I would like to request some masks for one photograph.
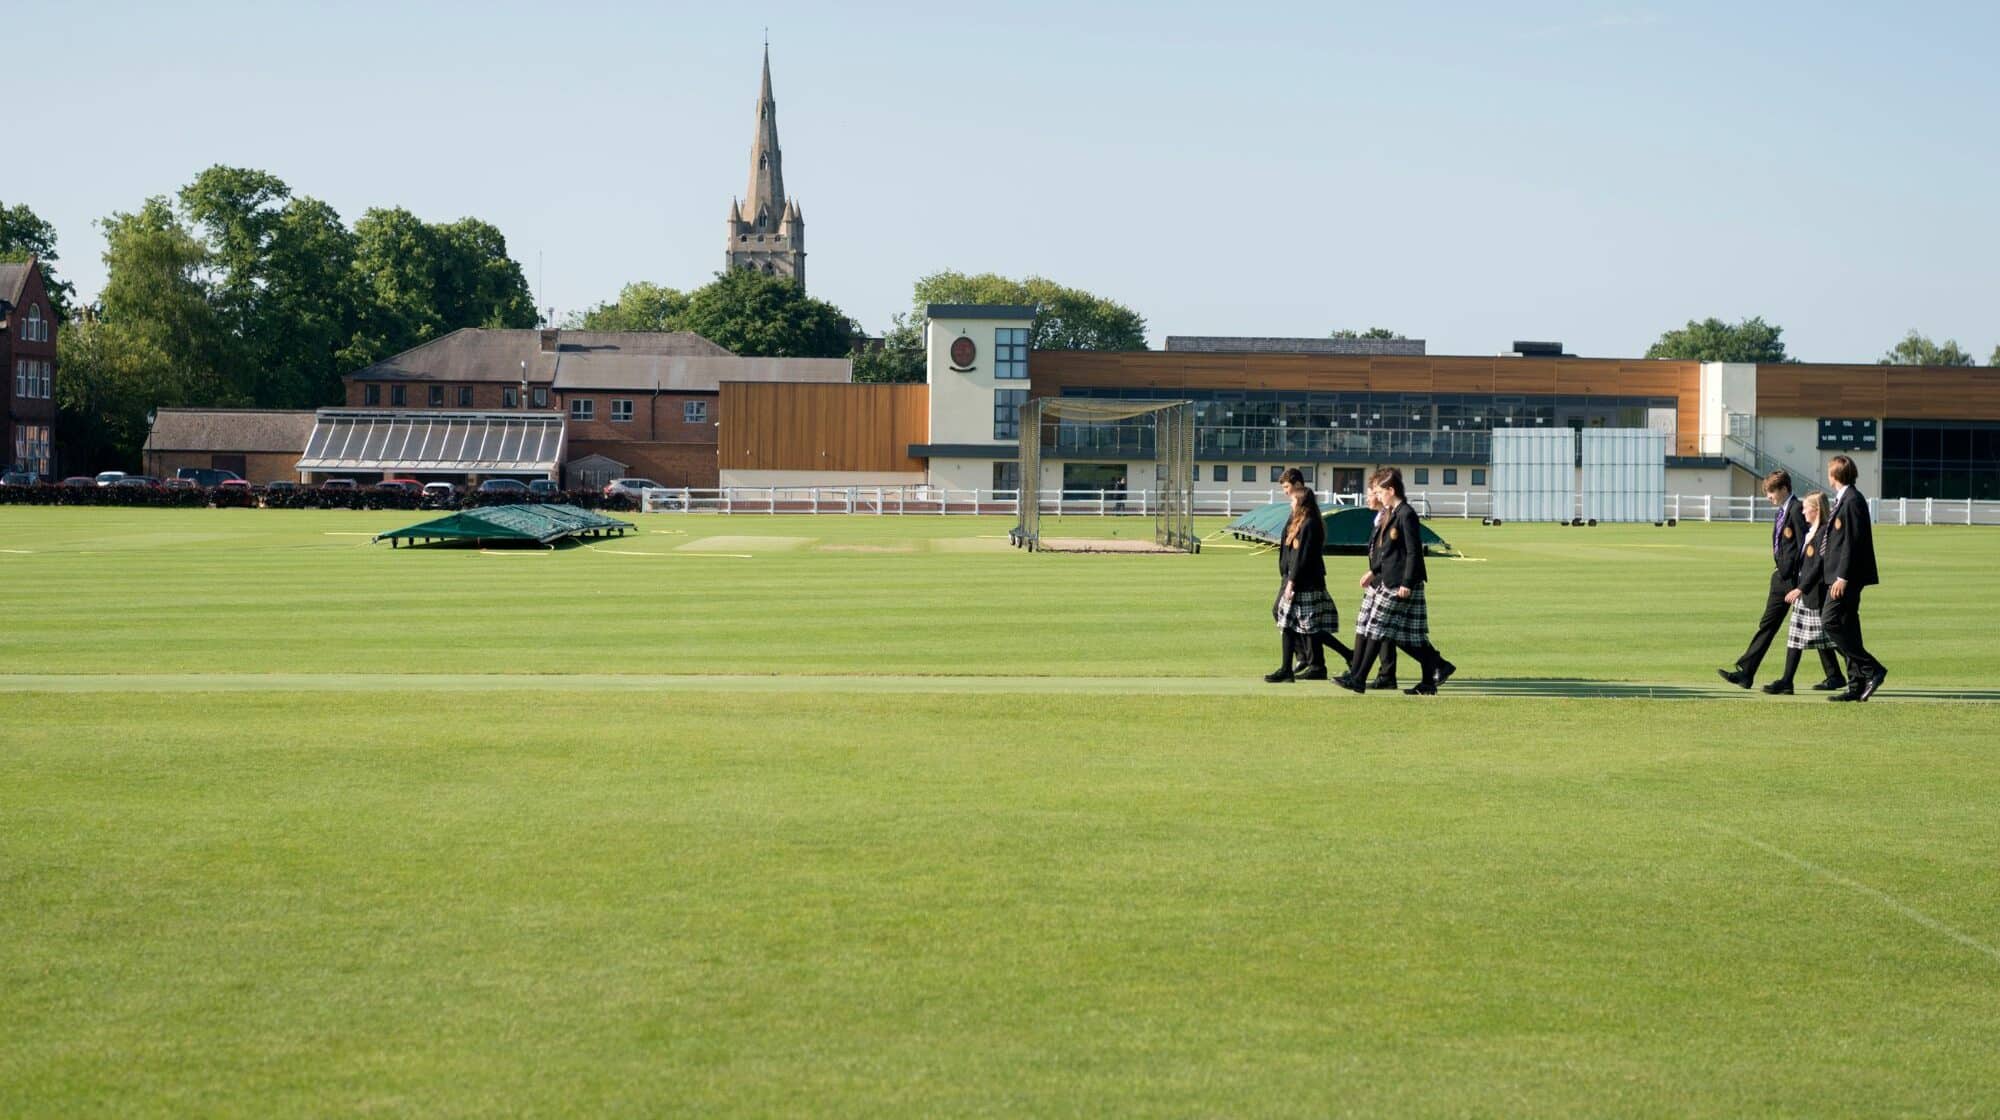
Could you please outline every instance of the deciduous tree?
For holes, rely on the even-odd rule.
[[[1941,345],[1933,342],[1913,328],[1877,362],[1882,365],[1970,366],[1977,364],[1973,355],[1960,348],[1956,340],[1948,340]]]
[[[1756,363],[1772,364],[1790,361],[1781,337],[1782,327],[1766,323],[1759,317],[1747,318],[1733,325],[1712,317],[1701,321],[1690,320],[1684,328],[1666,331],[1646,352],[1646,358],[1693,360],[1709,362]]]

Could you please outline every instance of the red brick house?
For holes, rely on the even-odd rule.
[[[0,372],[0,450],[0,463],[50,479],[56,466],[52,450],[55,419],[56,334],[57,316],[44,286],[38,263],[32,258],[25,263],[0,263]]]

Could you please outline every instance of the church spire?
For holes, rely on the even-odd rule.
[[[750,181],[742,211],[743,218],[757,232],[774,232],[787,207],[782,172],[782,155],[778,139],[767,42],[764,53],[760,93],[757,106],[756,127],[750,157]]]

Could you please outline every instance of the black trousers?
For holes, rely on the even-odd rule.
[[[1822,616],[1826,631],[1838,651],[1847,661],[1847,674],[1852,685],[1864,680],[1882,669],[1881,663],[1870,654],[1863,645],[1859,608],[1863,588],[1850,585],[1838,599],[1828,594]]]
[[[1786,626],[1790,608],[1785,598],[1792,588],[1773,570],[1767,600],[1756,630],[1745,652],[1736,663],[1739,671],[1752,678],[1775,638]],[[1819,651],[1821,664],[1827,679],[1839,679],[1842,675],[1833,651],[1823,649]]]

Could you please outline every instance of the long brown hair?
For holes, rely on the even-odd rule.
[[[1303,495],[1293,509],[1287,524],[1284,540],[1286,545],[1293,544],[1308,518],[1321,516],[1314,489],[1307,484],[1301,470],[1295,467],[1286,469],[1280,477],[1281,484],[1300,487]]]

